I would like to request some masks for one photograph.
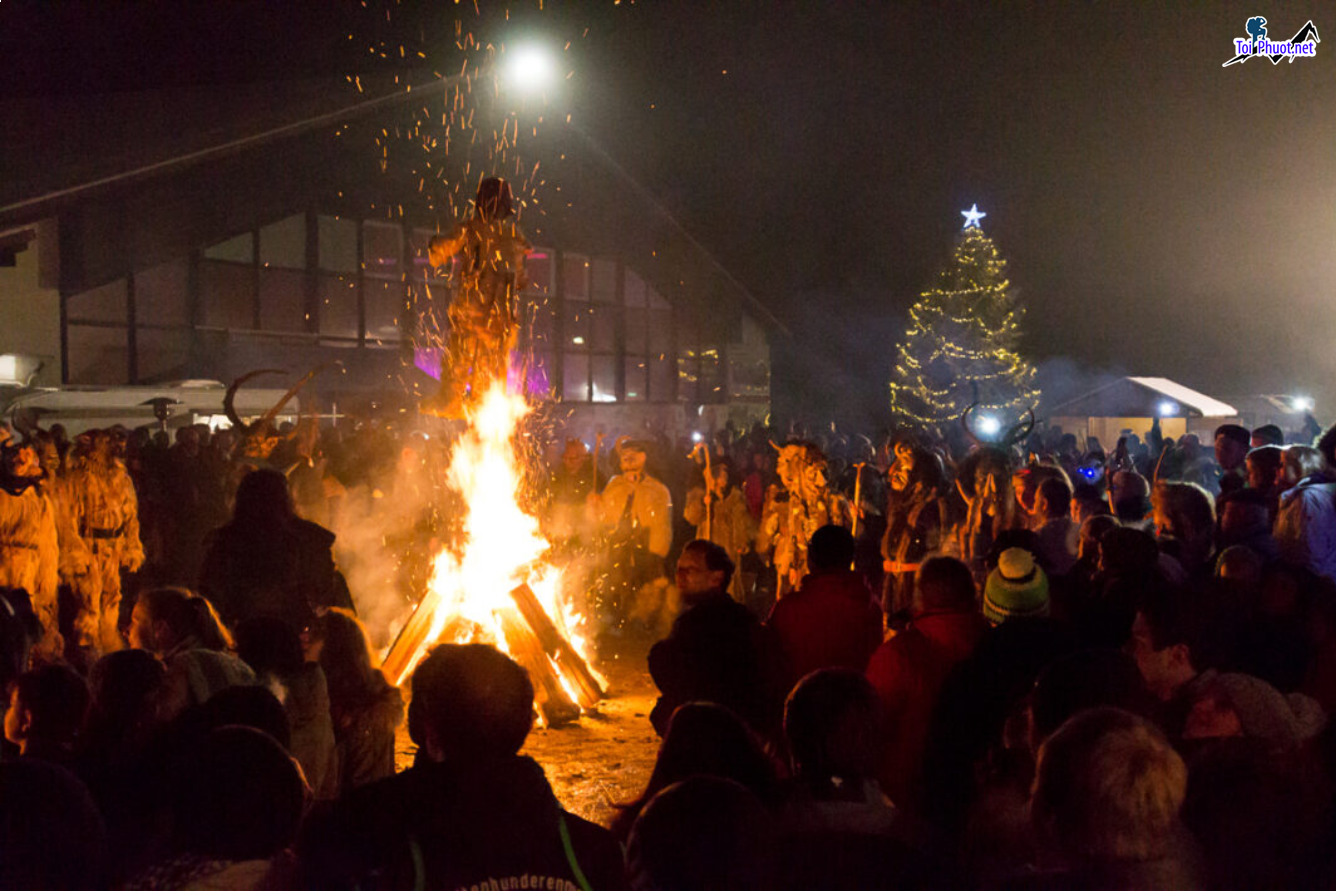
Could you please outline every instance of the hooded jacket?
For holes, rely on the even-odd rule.
[[[1336,479],[1324,474],[1314,474],[1302,480],[1294,487],[1282,493],[1275,528],[1275,535],[1282,559],[1291,564],[1303,567],[1336,582]]]

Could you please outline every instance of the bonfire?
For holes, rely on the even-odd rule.
[[[529,407],[523,397],[507,393],[504,383],[497,383],[484,396],[467,418],[468,426],[451,450],[448,483],[462,495],[466,513],[460,543],[437,554],[427,591],[388,652],[383,668],[390,682],[400,686],[434,643],[487,642],[508,653],[527,669],[534,684],[541,718],[549,725],[565,722],[592,708],[603,695],[603,682],[587,664],[584,619],[562,597],[561,570],[544,559],[549,547],[536,518],[520,505],[518,497],[524,473],[512,440]]]

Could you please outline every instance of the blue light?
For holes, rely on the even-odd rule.
[[[978,211],[976,202],[969,210],[960,212],[965,218],[965,223],[963,228],[967,229],[971,227],[979,227],[979,220],[988,214]]]

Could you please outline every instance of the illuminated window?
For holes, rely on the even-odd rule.
[[[562,258],[562,266],[564,294],[567,299],[586,300],[589,296],[589,263],[587,258],[581,254],[563,253]]]
[[[616,265],[613,261],[605,260],[594,260],[591,266],[592,298],[596,303],[615,303],[617,298],[616,291]]]
[[[403,234],[401,227],[394,225],[367,221],[363,223],[363,261],[366,275],[381,278],[401,279],[402,274]]]
[[[318,239],[318,265],[322,270],[348,274],[356,272],[358,267],[357,244],[357,224],[355,220],[339,219],[322,215],[317,217]]]
[[[609,355],[600,355],[591,357],[591,402],[617,402],[616,358]]]
[[[646,401],[648,397],[648,362],[643,358],[627,357],[625,361],[625,401],[634,402]]]
[[[272,224],[263,227],[259,230],[260,246],[260,265],[277,268],[302,269],[306,266],[305,257],[306,249],[305,214],[297,214]]]
[[[589,402],[589,357],[585,355],[567,353],[564,358],[564,367],[562,393],[563,401],[580,402]]]

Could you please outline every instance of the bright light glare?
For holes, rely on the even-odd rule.
[[[1160,416],[1165,417],[1169,417],[1177,415],[1179,411],[1179,406],[1174,402],[1166,400],[1159,404],[1158,409]]]
[[[1315,404],[1313,398],[1302,396],[1293,398],[1292,404],[1295,411],[1302,411],[1307,412],[1313,409]]]
[[[536,92],[547,86],[554,80],[555,68],[552,58],[546,50],[536,46],[524,46],[511,51],[506,64],[506,79],[511,86],[525,92]]]
[[[1001,422],[995,417],[986,415],[980,417],[979,424],[979,428],[980,432],[989,437],[997,435],[1000,431],[1001,427]]]
[[[703,440],[703,436],[699,431],[691,433],[691,438],[694,443],[699,443]]]

